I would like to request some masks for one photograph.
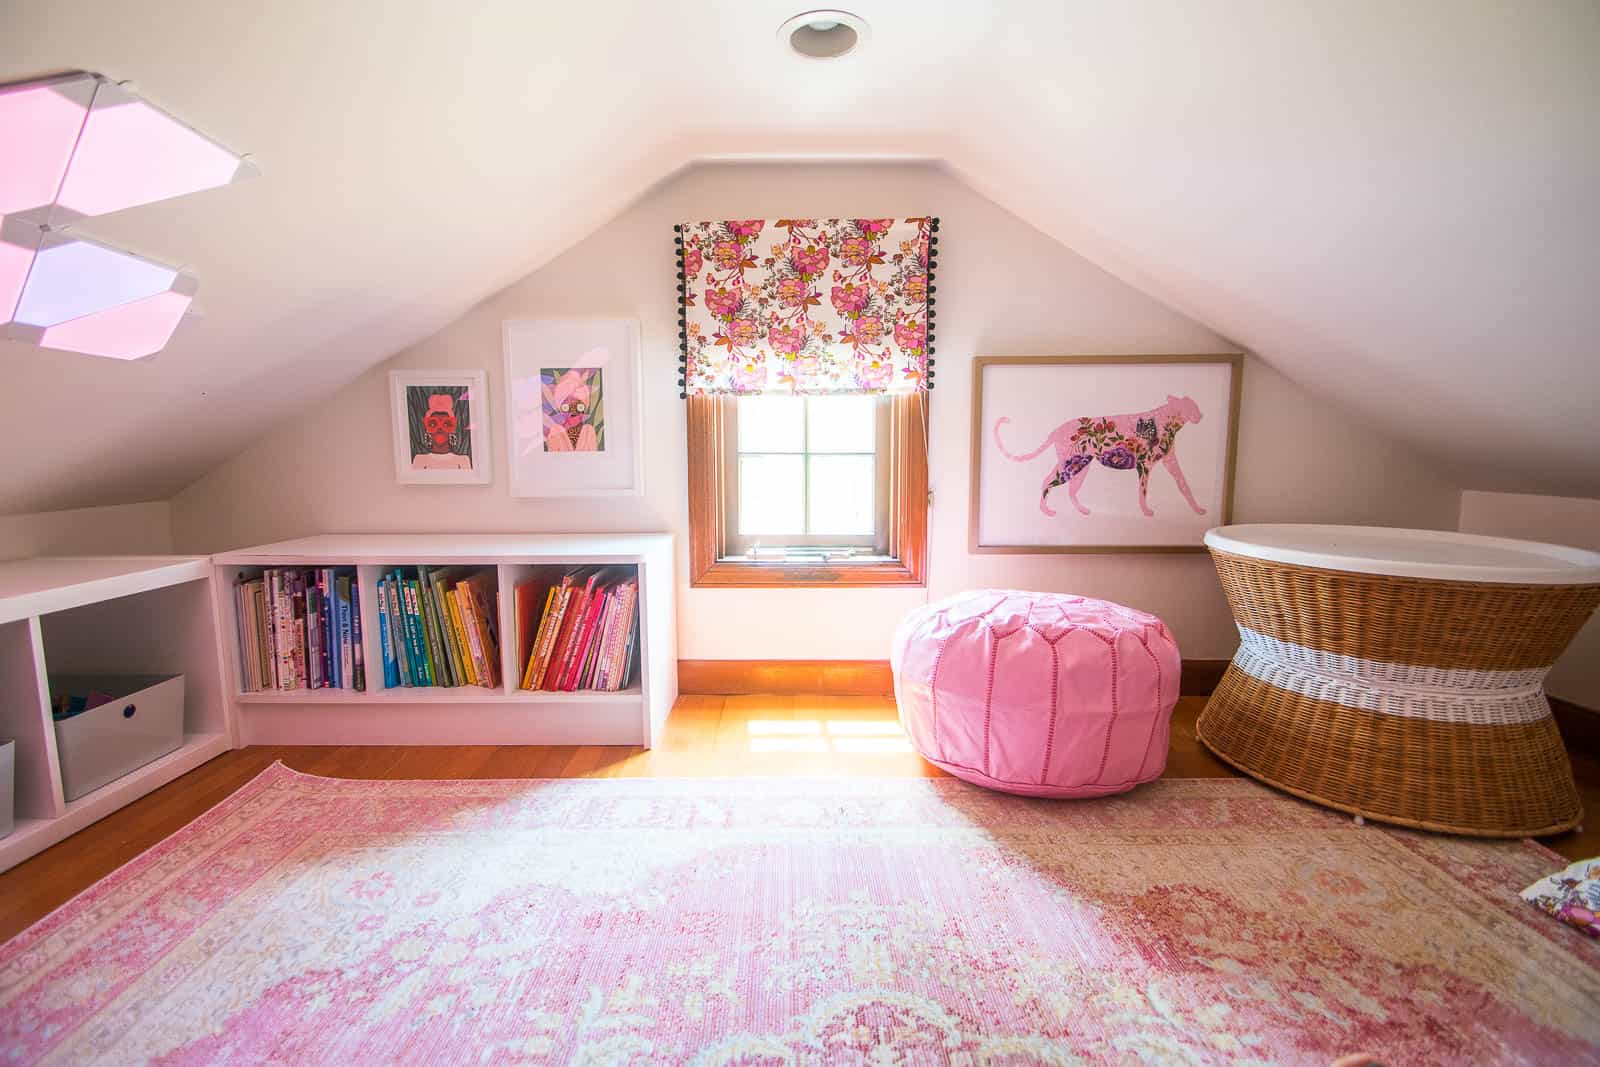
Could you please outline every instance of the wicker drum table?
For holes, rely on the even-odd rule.
[[[1600,603],[1600,554],[1573,548],[1444,532],[1343,526],[1241,525],[1212,529],[1205,537],[1240,633],[1240,647],[1198,721],[1198,738],[1223,760],[1270,785],[1336,809],[1403,826],[1483,836],[1524,836],[1559,832],[1577,825],[1583,813],[1567,757],[1541,685],[1549,668]]]

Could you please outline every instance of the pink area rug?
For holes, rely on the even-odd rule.
[[[1390,1063],[1573,1064],[1600,1060],[1600,947],[1518,901],[1516,891],[1561,863],[1534,845],[1477,843],[1368,828],[1240,780],[1160,781],[1124,796],[1088,802],[1047,802],[993,794],[953,780],[798,780],[352,781],[312,778],[275,765],[207,815],[0,948],[0,1059],[68,1063],[590,1063],[823,1064],[1325,1063],[1364,1050]]]

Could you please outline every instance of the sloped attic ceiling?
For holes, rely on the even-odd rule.
[[[135,82],[144,94],[262,163],[263,179],[91,221],[85,231],[198,272],[205,317],[188,320],[170,349],[149,363],[125,364],[4,344],[0,413],[14,446],[0,474],[0,513],[166,497],[301,408],[555,255],[690,160],[738,157],[941,158],[1000,205],[1428,454],[1471,487],[1600,495],[1600,300],[1600,131],[1591,117],[1600,92],[1600,6],[1586,0],[1519,5],[1468,0],[1201,3],[1080,0],[989,2],[851,0],[874,32],[860,55],[830,64],[783,55],[774,30],[802,6],[791,0],[599,0],[585,4],[433,0],[168,0],[158,6],[11,0],[0,13],[0,79],[83,67]]]

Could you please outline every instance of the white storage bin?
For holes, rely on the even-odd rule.
[[[15,746],[14,740],[0,741],[0,837],[7,836],[14,828]]]
[[[51,676],[51,692],[86,693],[96,691],[111,694],[115,699],[54,724],[65,799],[70,802],[182,746],[184,737],[184,676],[130,676],[90,675],[82,676]]]

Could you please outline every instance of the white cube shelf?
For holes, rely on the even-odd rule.
[[[0,871],[10,867],[231,748],[235,737],[217,638],[211,563],[206,557],[42,557],[0,564],[0,738],[15,739],[15,829],[0,839]],[[69,802],[64,797],[56,733],[51,714],[49,681],[53,675],[185,675],[181,746]]]
[[[586,744],[652,746],[677,696],[674,552],[670,533],[533,535],[365,534],[320,535],[215,555],[217,605],[230,689],[243,743],[313,745]],[[233,591],[237,580],[266,568],[354,567],[359,585],[367,691],[324,689],[246,692],[242,686]],[[619,692],[544,692],[520,690],[514,588],[541,572],[579,566],[622,566],[636,569],[640,588],[639,674],[631,687]],[[502,684],[495,688],[384,688],[375,588],[386,570],[419,565],[494,567],[498,581]]]

